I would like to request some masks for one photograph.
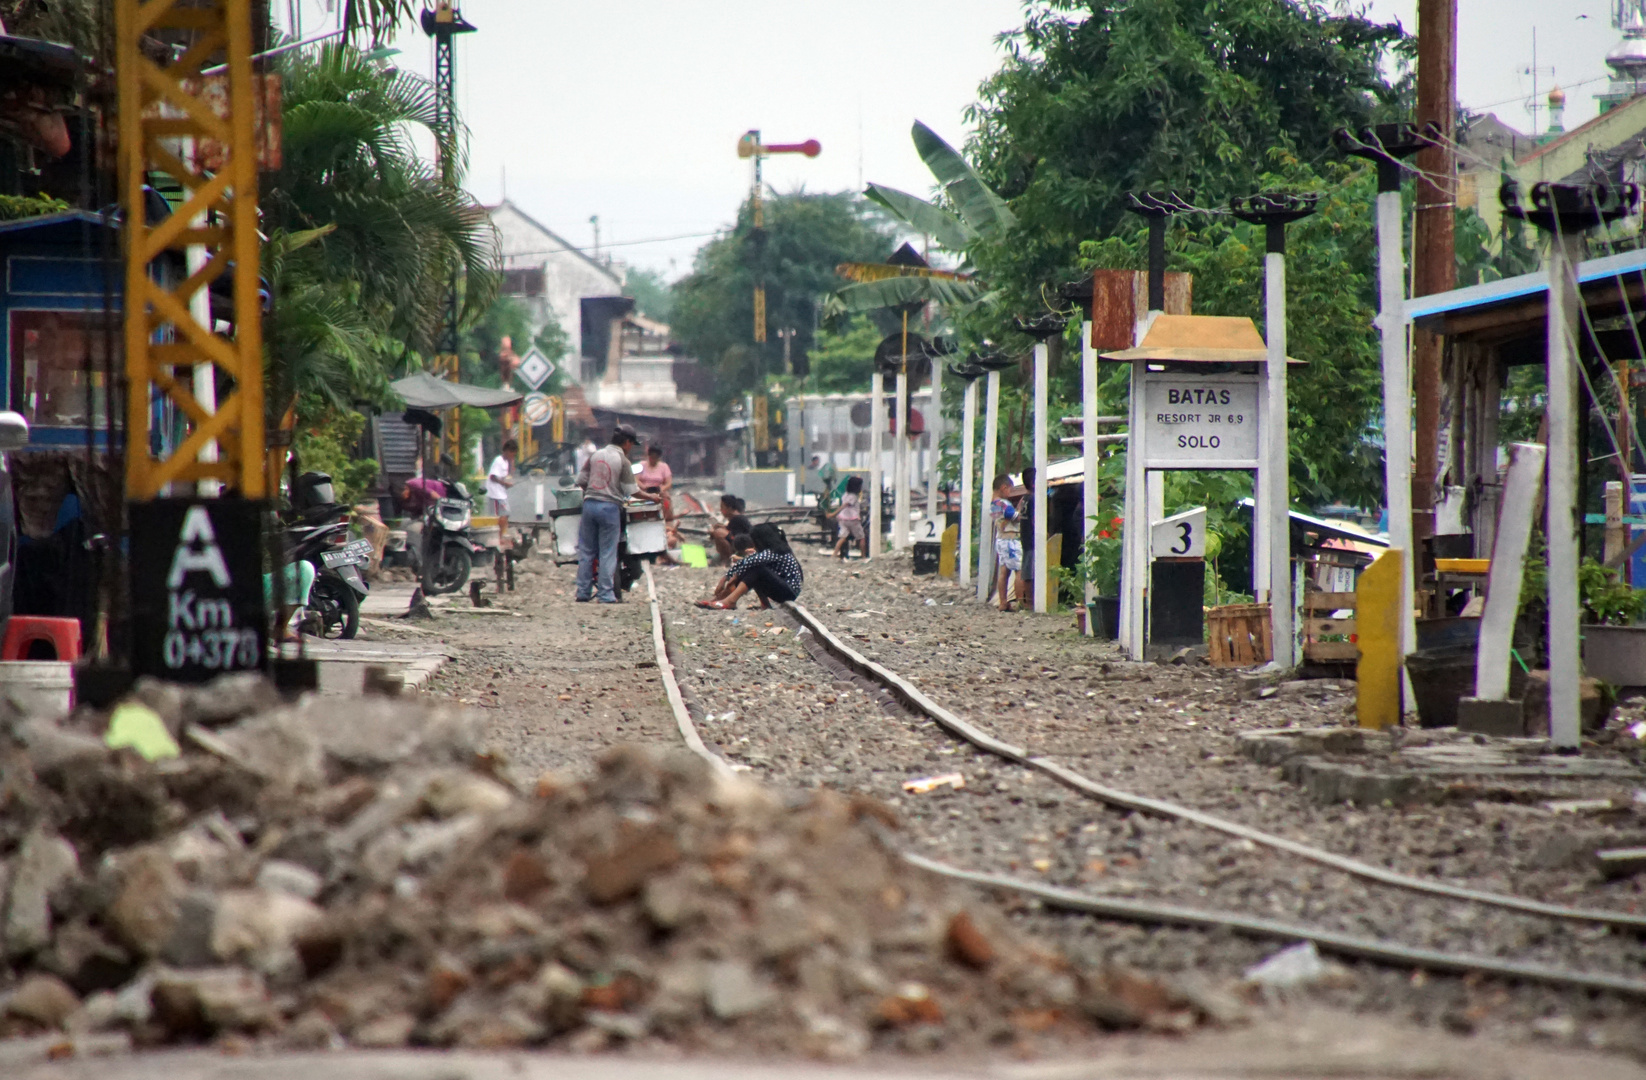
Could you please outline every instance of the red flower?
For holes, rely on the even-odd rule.
[[[1123,517],[1116,517],[1111,520],[1111,527],[1118,527],[1123,525]]]
[[[1112,539],[1112,534],[1106,530],[1100,530],[1097,535],[1101,539]]]

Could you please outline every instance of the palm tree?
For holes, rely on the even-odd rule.
[[[487,308],[496,291],[497,239],[484,210],[456,185],[447,185],[416,153],[412,135],[420,130],[434,139],[439,155],[455,162],[461,179],[463,131],[448,133],[436,122],[435,89],[429,81],[408,73],[385,73],[352,46],[335,44],[291,57],[283,64],[283,157],[281,169],[266,178],[262,202],[265,227],[293,234],[327,228],[314,243],[322,257],[314,268],[324,280],[354,294],[355,299],[381,331],[418,353],[432,350],[453,276],[463,280],[462,321],[471,321]]]
[[[952,209],[883,185],[870,183],[864,195],[912,230],[932,237],[939,246],[962,258],[962,269],[970,263],[967,254],[977,243],[1001,240],[1016,221],[1006,202],[980,179],[961,154],[923,123],[915,121],[911,134],[918,153],[938,182],[942,198]],[[937,270],[922,266],[847,263],[838,268],[841,275],[854,282],[835,293],[826,306],[833,312],[858,312],[928,301],[956,309],[984,298],[983,288],[964,272]]]

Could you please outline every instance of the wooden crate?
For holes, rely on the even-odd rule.
[[[1305,662],[1322,663],[1353,663],[1359,659],[1359,650],[1356,641],[1356,625],[1354,617],[1336,618],[1333,613],[1341,609],[1355,610],[1356,594],[1352,592],[1309,592],[1304,598],[1302,605],[1304,620],[1303,658]],[[1344,641],[1323,641],[1318,639],[1327,636],[1343,636]]]
[[[1239,604],[1208,608],[1206,614],[1206,626],[1209,662],[1214,666],[1226,667],[1251,666],[1266,663],[1272,659],[1270,608],[1268,604]]]

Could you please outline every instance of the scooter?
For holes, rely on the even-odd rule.
[[[348,540],[348,508],[335,502],[331,477],[322,473],[307,473],[299,478],[294,505],[299,521],[287,527],[285,537],[291,560],[311,563],[317,572],[306,602],[305,631],[323,637],[354,638],[359,630],[360,600],[370,593],[359,567],[369,565],[373,550],[368,540]]]
[[[458,591],[467,583],[476,554],[485,549],[474,542],[471,531],[472,505],[466,487],[458,481],[447,484],[448,494],[426,510],[423,521],[420,558],[422,591],[427,595],[436,595]]]
[[[340,520],[328,524],[293,526],[286,531],[293,561],[307,561],[315,566],[316,576],[308,598],[305,631],[320,637],[354,638],[358,632],[361,600],[370,592],[359,568],[370,563],[372,548],[368,540],[348,540],[348,523]]]

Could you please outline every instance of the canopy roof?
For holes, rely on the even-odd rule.
[[[417,372],[390,383],[391,389],[411,407],[435,410],[467,405],[483,408],[494,408],[513,404],[522,400],[523,395],[511,390],[479,387],[442,380],[426,372]]]
[[[1153,320],[1139,345],[1133,348],[1099,354],[1104,360],[1191,363],[1265,363],[1268,349],[1253,320],[1243,317],[1158,314]],[[1289,363],[1301,363],[1291,357]]]

